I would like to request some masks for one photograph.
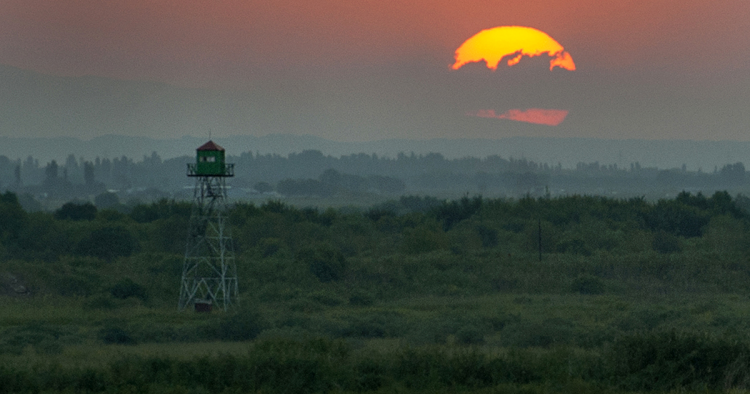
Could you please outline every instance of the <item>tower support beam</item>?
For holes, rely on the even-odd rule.
[[[233,240],[226,222],[225,212],[227,200],[225,178],[234,174],[227,171],[220,174],[203,175],[192,172],[189,164],[188,175],[195,178],[194,194],[181,281],[178,309],[183,310],[197,304],[209,303],[224,310],[239,302],[239,294]]]

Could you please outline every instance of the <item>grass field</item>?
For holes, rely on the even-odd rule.
[[[15,236],[4,232],[0,290],[0,392],[171,392],[175,393],[296,392],[596,393],[655,392],[746,392],[750,387],[750,241],[750,219],[720,196],[707,199],[684,196],[680,200],[655,203],[580,198],[507,201],[464,199],[453,203],[413,197],[359,211],[299,209],[276,203],[261,207],[237,206],[232,217],[241,287],[240,302],[227,312],[197,313],[177,310],[178,285],[182,262],[178,229],[184,222],[185,206],[166,202],[146,206],[129,216],[101,211],[92,221],[63,221],[39,215],[27,217]],[[116,244],[118,255],[91,248],[92,232],[112,225],[133,244]],[[41,223],[58,232],[45,234],[45,244],[27,244],[23,228]],[[64,236],[74,247],[65,249],[52,235]],[[29,291],[14,294],[9,277]],[[538,254],[539,227],[542,231],[542,259]]]

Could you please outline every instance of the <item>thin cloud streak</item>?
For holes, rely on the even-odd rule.
[[[484,109],[467,112],[467,116],[473,116],[487,118],[505,119],[522,122],[552,126],[556,126],[563,122],[567,116],[569,111],[556,109],[548,109],[530,108],[525,110],[517,109],[511,109],[499,115],[492,109]]]

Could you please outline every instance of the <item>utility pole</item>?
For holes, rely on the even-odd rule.
[[[541,263],[542,259],[542,236],[541,219],[538,219],[538,246],[539,260]]]

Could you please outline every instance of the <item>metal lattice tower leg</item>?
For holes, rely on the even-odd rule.
[[[226,311],[230,306],[239,302],[239,295],[233,243],[230,231],[227,227],[224,213],[226,206],[226,193],[225,178],[220,176],[197,176],[196,181],[181,282],[179,305],[180,310],[193,306],[197,302],[208,302]]]

